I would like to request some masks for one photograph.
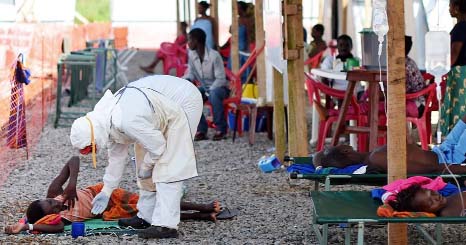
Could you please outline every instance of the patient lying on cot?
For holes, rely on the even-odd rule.
[[[444,163],[449,165],[451,171],[458,174],[466,174],[466,165],[462,164],[466,162],[466,114],[457,123],[441,145],[435,147],[430,151],[423,150],[415,144],[407,144],[407,172],[411,174],[443,173],[445,169]],[[387,145],[376,148],[370,152],[355,152],[352,147],[347,145],[340,145],[331,147],[316,153],[313,159],[313,163],[315,166],[343,168],[350,165],[361,164],[367,165],[367,173],[387,173]]]
[[[440,195],[438,191],[427,189],[418,184],[414,184],[398,193],[395,200],[389,202],[390,206],[394,209],[398,211],[423,212],[435,214],[437,216],[463,216],[463,209],[466,205],[464,202],[466,200],[466,196],[465,192],[457,193],[447,197]]]
[[[65,225],[77,221],[82,221],[95,218],[101,218],[104,220],[116,220],[122,218],[130,218],[138,213],[136,206],[139,196],[120,188],[114,190],[111,195],[108,207],[101,215],[95,215],[91,213],[93,198],[101,191],[103,184],[101,183],[81,189],[76,190],[77,201],[64,203],[64,193],[71,193],[63,191],[63,184],[69,180],[72,185],[67,187],[76,189],[76,183],[79,170],[79,157],[71,157],[63,168],[58,176],[53,180],[48,189],[46,198],[38,200],[32,202],[27,209],[25,218],[21,219],[19,223],[5,227],[5,233],[10,234],[14,234],[27,230],[35,232],[54,233],[63,232]],[[212,203],[206,204],[198,204],[186,202],[181,202],[181,210],[190,210],[199,212],[181,213],[181,219],[188,219],[216,221],[216,216],[222,210],[218,201],[213,201]]]

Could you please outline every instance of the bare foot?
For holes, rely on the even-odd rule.
[[[210,205],[211,205],[213,210],[211,210],[215,213],[219,213],[221,209],[221,206],[218,200],[213,201]]]
[[[218,213],[219,212],[214,212],[210,213],[210,219],[211,221],[216,223],[217,222],[217,218],[216,217]]]

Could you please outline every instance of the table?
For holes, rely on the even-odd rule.
[[[326,69],[312,69],[311,72],[314,75],[327,78],[329,79],[346,80],[347,74],[346,72],[337,71]],[[318,137],[317,138],[319,128],[319,124],[317,123],[312,123],[311,136],[310,144],[314,144],[317,143]],[[355,134],[350,134],[350,145],[355,149],[357,149],[357,139]],[[312,121],[315,122],[319,121],[319,116],[314,106],[312,109]],[[355,121],[351,120],[350,123],[351,125],[355,125]]]
[[[339,135],[344,131],[360,133],[369,133],[369,151],[373,149],[377,146],[378,130],[378,110],[379,94],[380,90],[379,83],[380,80],[386,82],[386,71],[382,71],[381,78],[379,71],[359,70],[347,71],[346,81],[348,79],[348,85],[336,125],[336,129],[332,139],[332,145],[336,145],[338,143]],[[344,120],[350,101],[351,97],[353,94],[356,83],[362,81],[366,81],[369,85],[369,100],[370,104],[369,117],[369,127],[360,127],[347,126],[344,124]]]

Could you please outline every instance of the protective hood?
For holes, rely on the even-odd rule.
[[[92,141],[91,138],[92,133],[90,128],[93,127],[93,131],[94,137],[95,142],[100,149],[105,148],[107,145],[109,137],[110,125],[110,119],[111,113],[118,99],[114,97],[114,96],[110,90],[107,90],[104,95],[95,106],[93,111],[89,112],[86,116],[81,117],[75,120],[72,125],[70,135],[70,139],[72,144],[74,148],[82,149],[90,145]]]

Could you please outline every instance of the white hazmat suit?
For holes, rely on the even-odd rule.
[[[71,142],[74,147],[81,149],[91,145],[91,126],[92,126],[96,145],[100,148],[107,147],[109,164],[106,168],[103,180],[104,186],[102,191],[109,197],[113,190],[118,187],[127,164],[128,148],[130,144],[134,144],[137,169],[148,163],[153,165],[152,178],[143,180],[138,178],[138,185],[140,189],[140,197],[138,203],[138,216],[153,225],[176,229],[180,219],[180,201],[182,193],[182,181],[197,176],[196,162],[193,145],[193,138],[202,113],[203,103],[199,90],[189,81],[175,77],[162,75],[155,75],[146,77],[128,84],[114,95],[108,90],[92,111],[87,113],[86,117],[77,118],[72,126],[70,136]]]

